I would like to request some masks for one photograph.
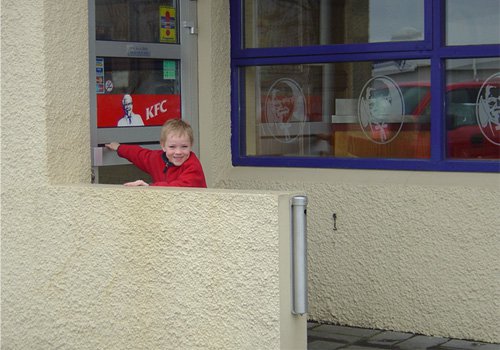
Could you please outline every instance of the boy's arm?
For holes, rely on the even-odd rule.
[[[137,145],[132,145],[120,144],[117,148],[117,153],[119,156],[128,160],[140,169],[145,172],[151,175],[151,165],[150,158],[153,152],[149,149],[144,148]]]

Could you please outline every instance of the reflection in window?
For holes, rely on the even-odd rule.
[[[477,0],[473,1],[467,0],[446,0],[446,45],[465,45],[488,44],[496,44],[500,43],[500,0]]]
[[[129,58],[106,57],[102,58],[97,58],[101,66],[100,74],[96,75],[103,78],[98,81],[104,86],[97,85],[96,92],[110,94],[121,94],[125,93],[134,94],[180,94],[180,66],[178,60],[143,59]]]
[[[232,121],[240,126],[240,132],[234,135],[235,165],[288,166],[463,171],[498,171],[500,136],[500,102],[499,95],[500,65],[498,51],[500,44],[500,0],[271,0],[231,0],[232,8],[242,9],[241,13],[233,12],[239,29],[233,37],[236,46],[231,54],[233,71],[241,78],[231,86],[238,93],[240,106],[232,112]],[[463,45],[459,49],[442,45]],[[411,161],[415,159],[427,159],[432,161]]]
[[[500,58],[482,58],[480,59],[468,59],[446,60],[447,74],[446,115],[447,141],[447,157],[452,158],[469,159],[500,158]]]
[[[358,1],[336,0],[327,1],[313,0],[290,1],[286,0],[245,0],[245,37],[244,44],[246,48],[281,47],[321,45],[423,40],[424,26],[424,0],[366,0]]]
[[[177,1],[173,0],[95,0],[96,34],[96,40],[121,41],[147,42],[152,43],[169,43],[173,44],[178,43],[178,24]]]
[[[263,156],[326,156],[356,158],[430,158],[430,121],[427,113],[430,102],[429,60],[408,60],[403,62],[397,61],[373,62],[347,62],[318,64],[262,66],[245,68],[246,96],[246,155]]]

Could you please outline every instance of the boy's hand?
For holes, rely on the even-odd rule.
[[[137,181],[129,182],[128,182],[123,185],[127,186],[131,186],[129,187],[136,186],[149,186],[149,184],[142,180],[135,180]]]
[[[120,143],[116,142],[110,142],[112,143],[105,144],[105,147],[113,151],[117,151],[117,150],[120,145]]]

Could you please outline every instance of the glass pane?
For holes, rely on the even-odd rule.
[[[446,60],[447,81],[446,112],[447,142],[447,154],[448,158],[472,159],[500,159],[500,58],[494,58],[481,58]]]
[[[317,0],[244,0],[244,48],[282,47],[382,42],[423,40],[424,26],[424,0],[360,0],[356,1],[338,0],[325,1]]]
[[[500,0],[446,0],[446,45],[491,44],[496,44],[500,43]]]
[[[375,62],[349,62],[318,64],[262,66],[245,68],[246,155],[259,156],[318,156],[378,158],[430,158],[430,122],[428,105],[430,100],[430,61],[424,59]]]
[[[96,40],[121,41],[147,42],[156,43],[178,43],[178,24],[177,1],[173,0],[95,0]]]
[[[134,165],[130,164],[121,165],[103,166],[98,167],[98,183],[103,184],[123,184],[126,182],[134,181],[137,179],[141,179],[149,183],[154,182],[149,174],[144,172],[138,168]]]
[[[143,59],[97,57],[96,62],[97,123],[98,128],[122,126],[158,126],[163,124],[167,119],[180,118],[181,114],[179,60]]]

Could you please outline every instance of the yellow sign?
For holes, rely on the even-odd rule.
[[[160,33],[160,42],[165,43],[177,43],[177,23],[176,8],[169,6],[160,6],[159,9]]]

